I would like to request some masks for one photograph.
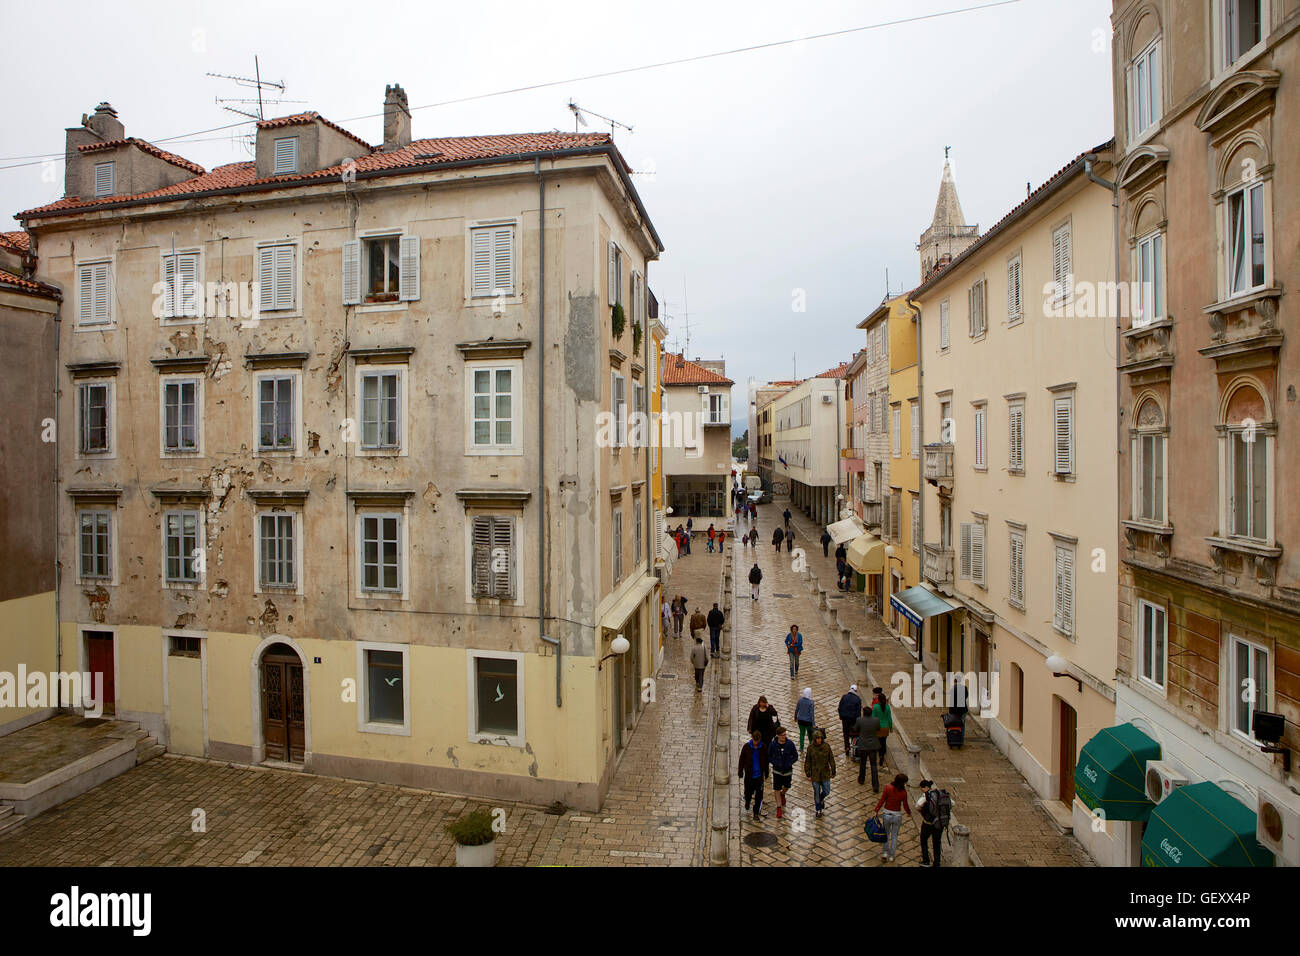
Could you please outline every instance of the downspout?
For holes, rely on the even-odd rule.
[[[54,317],[55,338],[53,391],[55,422],[55,439],[54,444],[55,460],[53,505],[54,557],[54,619],[56,658],[56,671],[62,674],[61,606],[60,602],[61,580],[61,564],[58,547],[60,472],[60,451],[58,421],[59,407],[59,362],[61,339],[61,320],[62,300],[56,306]],[[65,705],[61,700],[62,680],[56,692],[56,710]],[[78,702],[70,701],[67,706],[75,706]]]
[[[924,453],[925,449],[923,408],[924,404],[922,334],[923,328],[922,311],[908,296],[904,301],[913,314],[912,320],[916,326],[916,362],[918,381],[918,389],[916,413],[919,420],[918,432],[920,440],[920,456],[918,461],[917,488],[919,503],[919,516],[918,527],[920,563],[918,585],[924,580],[924,524],[924,501],[923,490],[925,482],[923,475],[924,469]],[[917,642],[916,658],[919,662],[923,662],[925,635],[923,626]]]
[[[547,636],[545,629],[547,606],[545,476],[545,368],[546,362],[545,335],[545,182],[540,170],[540,157],[535,157],[535,169],[539,190],[539,228],[538,331],[538,420],[537,424],[538,444],[537,512],[538,556],[538,630],[540,640],[555,647],[556,708],[562,708],[562,643],[560,639]]]

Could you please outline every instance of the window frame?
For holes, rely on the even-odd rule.
[[[301,249],[302,243],[299,237],[286,236],[281,238],[258,240],[254,246],[252,274],[258,286],[258,295],[254,297],[255,316],[257,321],[268,319],[301,317],[303,313],[302,292],[303,274]],[[289,248],[292,272],[291,291],[292,301],[285,305],[279,304],[272,284],[272,306],[264,307],[262,303],[262,270],[261,261],[263,249]],[[276,269],[275,256],[273,252],[271,268],[273,279]]]
[[[1240,182],[1225,190],[1223,195],[1224,221],[1224,283],[1225,300],[1232,300],[1268,288],[1272,277],[1270,250],[1272,229],[1271,214],[1271,191],[1268,180],[1262,178],[1246,182]],[[1243,253],[1249,257],[1245,265],[1253,280],[1247,285],[1239,288],[1235,284],[1234,255],[1236,245],[1233,214],[1233,198],[1241,195],[1242,231],[1241,241],[1247,248]],[[1253,282],[1254,261],[1253,257],[1255,213],[1252,207],[1253,194],[1258,189],[1260,197],[1259,224],[1262,231],[1261,270],[1263,279],[1258,283]]]
[[[1231,676],[1227,689],[1230,707],[1226,708],[1229,733],[1236,739],[1247,741],[1253,748],[1257,748],[1260,742],[1254,737],[1250,724],[1255,710],[1269,711],[1269,701],[1274,692],[1274,672],[1276,667],[1273,652],[1267,645],[1230,631],[1227,636],[1228,665]],[[1249,649],[1248,674],[1244,677],[1255,679],[1256,699],[1252,702],[1245,730],[1237,725],[1237,708],[1239,703],[1245,703],[1241,699],[1243,676],[1239,670],[1237,659],[1237,649],[1239,645]],[[1265,685],[1262,696],[1259,691],[1260,682],[1256,676],[1256,653],[1263,653],[1267,670]]]
[[[1140,315],[1135,314],[1130,324],[1132,328],[1141,328],[1164,319],[1167,293],[1166,272],[1166,253],[1167,241],[1164,229],[1157,228],[1138,238],[1134,245],[1133,273],[1140,290],[1141,298]],[[1149,249],[1151,270],[1154,276],[1149,285],[1147,280],[1143,278],[1144,247]],[[1148,315],[1148,299],[1151,304]]]
[[[947,353],[951,346],[951,331],[950,298],[945,298],[939,302],[939,353]]]
[[[494,360],[465,361],[465,396],[464,411],[465,433],[465,454],[480,456],[518,456],[524,454],[524,441],[520,430],[524,420],[521,412],[522,396],[523,362],[520,358]],[[475,424],[480,420],[475,417],[476,372],[487,372],[489,376],[489,400],[491,414],[488,419],[491,438],[495,439],[497,432],[496,426],[506,420],[496,418],[496,399],[501,395],[496,390],[497,372],[506,371],[510,373],[511,389],[509,394],[511,414],[510,423],[511,442],[507,444],[492,443],[475,444]]]
[[[116,377],[94,377],[75,380],[75,390],[77,398],[76,411],[76,458],[84,460],[115,459],[117,447],[116,438]],[[86,447],[85,399],[82,394],[84,390],[101,387],[105,389],[105,402],[104,406],[105,422],[105,444],[104,448],[90,449]]]
[[[1139,683],[1162,694],[1167,693],[1169,660],[1168,647],[1169,618],[1167,608],[1144,598],[1139,598],[1137,603],[1135,653],[1135,673]],[[1150,616],[1154,623],[1154,614],[1159,613],[1162,624],[1161,632],[1158,638],[1159,646],[1160,680],[1156,680],[1152,675],[1147,672],[1148,642],[1147,626],[1148,612],[1152,612]],[[1153,672],[1156,659],[1156,640],[1151,640],[1151,659]]]
[[[204,279],[204,256],[202,247],[188,247],[183,248],[159,250],[159,281],[161,285],[161,308],[158,317],[163,325],[189,325],[202,324],[205,316],[206,302]],[[183,279],[174,279],[169,283],[167,273],[169,262],[174,260],[172,276],[178,276],[180,262],[191,259],[194,263],[193,292],[193,311],[188,311]],[[176,298],[177,285],[182,296],[178,305]]]
[[[988,468],[988,404],[986,399],[972,402],[974,420],[973,427],[975,436],[973,469],[977,471],[986,472]]]
[[[255,594],[268,593],[287,593],[304,594],[304,572],[303,557],[305,552],[303,528],[303,512],[300,508],[275,505],[255,508],[253,528]],[[294,580],[290,583],[269,583],[264,576],[263,551],[263,522],[264,518],[289,519],[292,537],[292,561]]]
[[[403,736],[411,736],[410,672],[410,645],[384,642],[356,641],[357,732]],[[375,721],[370,719],[370,705],[368,651],[398,652],[402,657],[403,707],[403,722]]]
[[[1126,71],[1126,94],[1127,98],[1129,143],[1130,147],[1144,142],[1159,128],[1163,115],[1164,100],[1163,91],[1164,60],[1162,46],[1162,34],[1157,34],[1144,48],[1130,59]],[[1140,125],[1144,92],[1148,94],[1146,108],[1149,115],[1146,125]],[[1147,79],[1145,89],[1138,84],[1139,73],[1145,63]],[[1151,66],[1154,59],[1154,72]]]
[[[408,549],[408,509],[376,508],[358,508],[356,513],[357,571],[357,589],[360,597],[365,599],[391,601],[408,599],[409,554]],[[371,587],[366,585],[365,534],[366,522],[372,520],[380,522],[389,519],[396,519],[397,588],[386,588],[381,584]],[[377,581],[382,582],[382,571],[384,564],[382,558],[383,539],[381,523],[377,540]]]
[[[1219,0],[1217,13],[1215,17],[1216,51],[1216,67],[1214,73],[1217,79],[1234,71],[1246,61],[1254,56],[1266,43],[1270,34],[1271,12],[1269,0],[1259,0],[1259,25],[1260,39],[1248,48],[1238,50],[1235,56],[1232,55],[1232,42],[1230,38],[1229,21],[1232,4],[1239,0]]]
[[[1252,432],[1251,427],[1239,424],[1223,426],[1226,456],[1223,464],[1223,482],[1225,503],[1224,524],[1227,538],[1272,546],[1275,515],[1275,485],[1276,452],[1274,428],[1257,424],[1253,427],[1254,441],[1247,441],[1244,436]],[[1262,441],[1265,471],[1263,490],[1264,525],[1263,534],[1242,533],[1236,529],[1236,452],[1238,445],[1254,445]],[[1246,455],[1246,482],[1249,500],[1247,511],[1249,526],[1255,525],[1255,497],[1252,479],[1256,468],[1254,455]]]
[[[1008,399],[1008,473],[1012,475],[1025,475],[1025,421],[1026,403],[1024,397]],[[1016,424],[1019,419],[1019,433],[1017,437]]]
[[[272,177],[297,174],[300,170],[300,137],[296,134],[273,137],[272,146]],[[291,147],[292,161],[291,165],[281,165],[281,143]]]
[[[467,605],[491,604],[520,606],[524,605],[524,590],[525,576],[523,539],[526,517],[524,511],[505,511],[475,510],[466,515],[464,523],[465,601]],[[508,596],[492,594],[476,595],[474,588],[474,560],[475,556],[474,525],[477,518],[509,520],[512,525],[512,540],[510,556],[513,594]]]
[[[978,341],[984,338],[988,331],[988,287],[986,277],[980,276],[974,280],[968,290],[968,335],[974,341]],[[978,328],[976,322],[977,317],[979,321]]]
[[[75,261],[74,272],[77,301],[75,331],[100,331],[111,330],[116,327],[116,311],[114,307],[115,289],[115,256],[102,256]],[[93,319],[95,294],[93,288],[95,281],[93,271],[91,280],[92,288],[89,304],[82,294],[83,271],[88,269],[92,270],[102,266],[104,270],[104,282],[105,320],[101,322],[88,321],[84,318],[88,313]]]
[[[1058,634],[1071,640],[1076,639],[1077,623],[1077,543],[1072,543],[1053,536],[1053,606],[1052,627]],[[1066,620],[1066,608],[1063,600],[1064,590],[1057,587],[1057,579],[1061,571],[1061,558],[1064,553],[1069,555],[1069,599],[1068,620]]]
[[[204,375],[192,373],[177,373],[159,375],[159,408],[160,458],[204,458],[204,431],[203,426],[204,404]],[[172,387],[182,387],[188,384],[194,387],[194,398],[193,447],[188,449],[181,444],[171,448],[167,443],[168,421],[168,390]],[[177,424],[178,441],[183,442],[183,422]]]
[[[112,585],[117,584],[115,553],[115,507],[109,506],[76,508],[77,564],[77,578],[77,584]],[[105,565],[105,573],[85,574],[87,553],[84,549],[85,535],[82,525],[85,517],[103,518],[106,526],[103,532],[104,550],[101,556],[97,549],[89,556],[96,562],[102,557]],[[97,527],[90,532],[97,545],[100,533]]]
[[[1007,326],[1019,325],[1024,319],[1023,253],[1018,252],[1007,259]],[[1015,277],[1013,282],[1012,278],[1013,268]]]
[[[163,509],[161,523],[162,548],[161,552],[162,568],[162,588],[172,590],[205,590],[206,578],[206,553],[204,508],[177,504]],[[178,556],[182,572],[186,561],[194,562],[194,574],[192,578],[170,576],[169,561],[170,518],[175,515],[181,519],[181,546],[185,544],[184,517],[193,515],[195,522],[194,545],[187,558],[183,550]],[[194,550],[199,552],[200,558],[194,558]]]
[[[517,304],[521,301],[520,256],[521,221],[519,217],[502,218],[470,221],[466,224],[465,307],[486,306],[491,308],[499,296],[508,303]],[[493,264],[492,286],[489,291],[477,292],[475,284],[474,255],[474,238],[477,231],[510,228],[510,286],[508,290],[496,284],[495,264],[499,256],[494,237],[489,255]]]
[[[526,656],[520,652],[467,649],[466,654],[467,696],[467,740],[472,743],[519,748],[523,748],[527,737],[526,718],[526,687],[527,681]],[[513,735],[479,730],[478,685],[478,663],[480,659],[513,661],[515,665],[516,717],[516,731]]]
[[[1052,475],[1059,478],[1068,478],[1077,476],[1077,422],[1075,414],[1076,407],[1075,394],[1073,390],[1052,393],[1052,436],[1053,440]],[[1069,461],[1067,470],[1060,470],[1060,437],[1058,433],[1058,408],[1062,403],[1067,403],[1069,409],[1068,450]]]
[[[1150,428],[1134,427],[1132,439],[1133,474],[1131,496],[1130,520],[1158,527],[1168,527],[1168,428],[1164,426]],[[1147,459],[1146,445],[1148,441],[1155,447],[1159,448],[1159,474],[1160,492],[1159,501],[1148,502],[1144,470]],[[1159,504],[1159,516],[1148,517],[1145,513],[1149,504]],[[1156,473],[1153,468],[1151,493],[1154,498]]]
[[[93,163],[92,178],[92,190],[93,198],[100,198],[109,197],[117,194],[115,160],[106,160]],[[100,186],[100,169],[108,169],[108,190],[102,190]]]
[[[303,456],[302,385],[303,375],[300,369],[277,368],[258,371],[254,377],[254,403],[252,448],[256,457],[299,457]],[[293,392],[291,407],[293,417],[291,443],[287,446],[282,446],[277,442],[269,447],[263,447],[261,440],[262,432],[262,383],[268,380],[291,380]]]
[[[1026,528],[1013,526],[1008,528],[1008,569],[1009,573],[1007,603],[1023,612],[1025,609],[1024,569],[1025,565]]]
[[[611,580],[612,586],[617,586],[623,579],[623,513],[622,500],[621,496],[611,500],[611,552],[612,556],[611,571]]]
[[[409,364],[379,364],[357,363],[355,373],[355,403],[356,441],[355,456],[360,457],[406,457],[409,453],[408,433],[409,425]],[[364,385],[367,378],[378,377],[383,382],[383,376],[397,375],[396,401],[397,405],[396,445],[379,444],[371,445],[365,443],[366,426]],[[384,428],[382,414],[376,425],[379,430]],[[378,400],[382,404],[386,399],[381,395]]]
[[[902,458],[901,433],[901,402],[890,403],[891,451],[893,458]]]
[[[1053,275],[1051,303],[1055,308],[1070,302],[1074,295],[1072,219],[1068,219],[1053,227],[1051,233],[1052,250],[1051,257]],[[1058,240],[1060,236],[1065,236],[1067,249],[1065,256],[1067,258],[1063,281],[1057,270],[1057,258]]]

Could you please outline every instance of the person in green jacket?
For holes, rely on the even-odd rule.
[[[815,806],[815,817],[820,818],[823,814],[826,800],[830,791],[830,781],[836,774],[835,758],[832,749],[825,741],[825,730],[819,727],[814,729],[811,743],[805,753],[804,765],[805,775],[813,782]]]
[[[874,687],[873,692],[873,700],[871,714],[880,722],[880,729],[877,735],[880,742],[879,764],[884,767],[887,750],[887,740],[892,728],[892,712],[888,700],[881,687]]]

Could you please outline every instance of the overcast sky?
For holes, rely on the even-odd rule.
[[[0,203],[10,214],[62,195],[63,164],[14,158],[62,153],[65,130],[103,99],[115,105],[129,135],[155,140],[238,122],[213,101],[249,93],[206,72],[249,75],[259,54],[263,77],[287,83],[286,98],[306,101],[268,108],[267,116],[314,109],[376,145],[383,135],[380,112],[386,83],[401,82],[411,101],[415,137],[573,129],[569,100],[635,127],[615,134],[667,252],[648,271],[673,343],[684,346],[689,303],[690,357],[725,357],[741,413],[746,380],[812,375],[850,357],[865,341],[855,326],[886,294],[912,288],[920,277],[916,241],[931,220],[947,145],[966,219],[986,229],[1071,158],[1112,136],[1109,0],[1026,0],[990,9],[448,106],[413,109],[440,101],[978,5],[987,0],[869,0],[809,3],[666,0],[638,7],[593,2],[365,3],[180,2],[115,6],[107,18],[100,3],[5,5],[8,72],[28,79],[8,102],[0,136],[0,166],[27,165],[0,170]],[[228,130],[162,145],[207,167],[250,158]],[[792,310],[798,289],[806,298],[806,312]]]

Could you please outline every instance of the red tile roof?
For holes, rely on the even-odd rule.
[[[52,299],[58,301],[62,301],[62,293],[56,288],[21,276],[4,270],[0,270],[0,289],[13,289],[26,293]]]
[[[77,146],[78,152],[92,152],[116,148],[124,146],[133,146],[150,155],[198,175],[203,175],[206,171],[203,167],[175,154],[160,149],[147,141],[132,137],[123,139],[84,144]]]
[[[0,232],[0,248],[4,248],[15,254],[22,255],[27,253],[30,247],[29,236],[25,231],[13,231],[9,232]]]
[[[552,132],[421,139],[393,152],[372,152],[355,159],[356,174],[393,172],[398,173],[405,169],[459,163],[486,162],[515,155],[566,150],[599,150],[613,145],[609,133],[568,133]],[[339,178],[345,170],[342,164],[309,173],[257,178],[254,162],[242,162],[221,166],[176,184],[133,196],[118,196],[89,199],[70,197],[16,214],[18,219],[37,218],[126,202],[160,202],[215,192],[255,188],[262,185],[282,183],[287,187]],[[625,171],[631,168],[619,157]]]
[[[256,125],[260,129],[272,129],[298,125],[304,125],[318,121],[364,146],[369,150],[371,146],[351,132],[321,116],[316,110],[260,121]]]
[[[847,377],[847,372],[850,366],[850,362],[842,362],[836,367],[823,372],[814,377],[819,378],[832,378],[843,379]]]
[[[664,385],[707,385],[714,384],[731,386],[735,383],[726,377],[710,371],[695,363],[687,360],[680,354],[666,353],[664,374],[662,380]]]

